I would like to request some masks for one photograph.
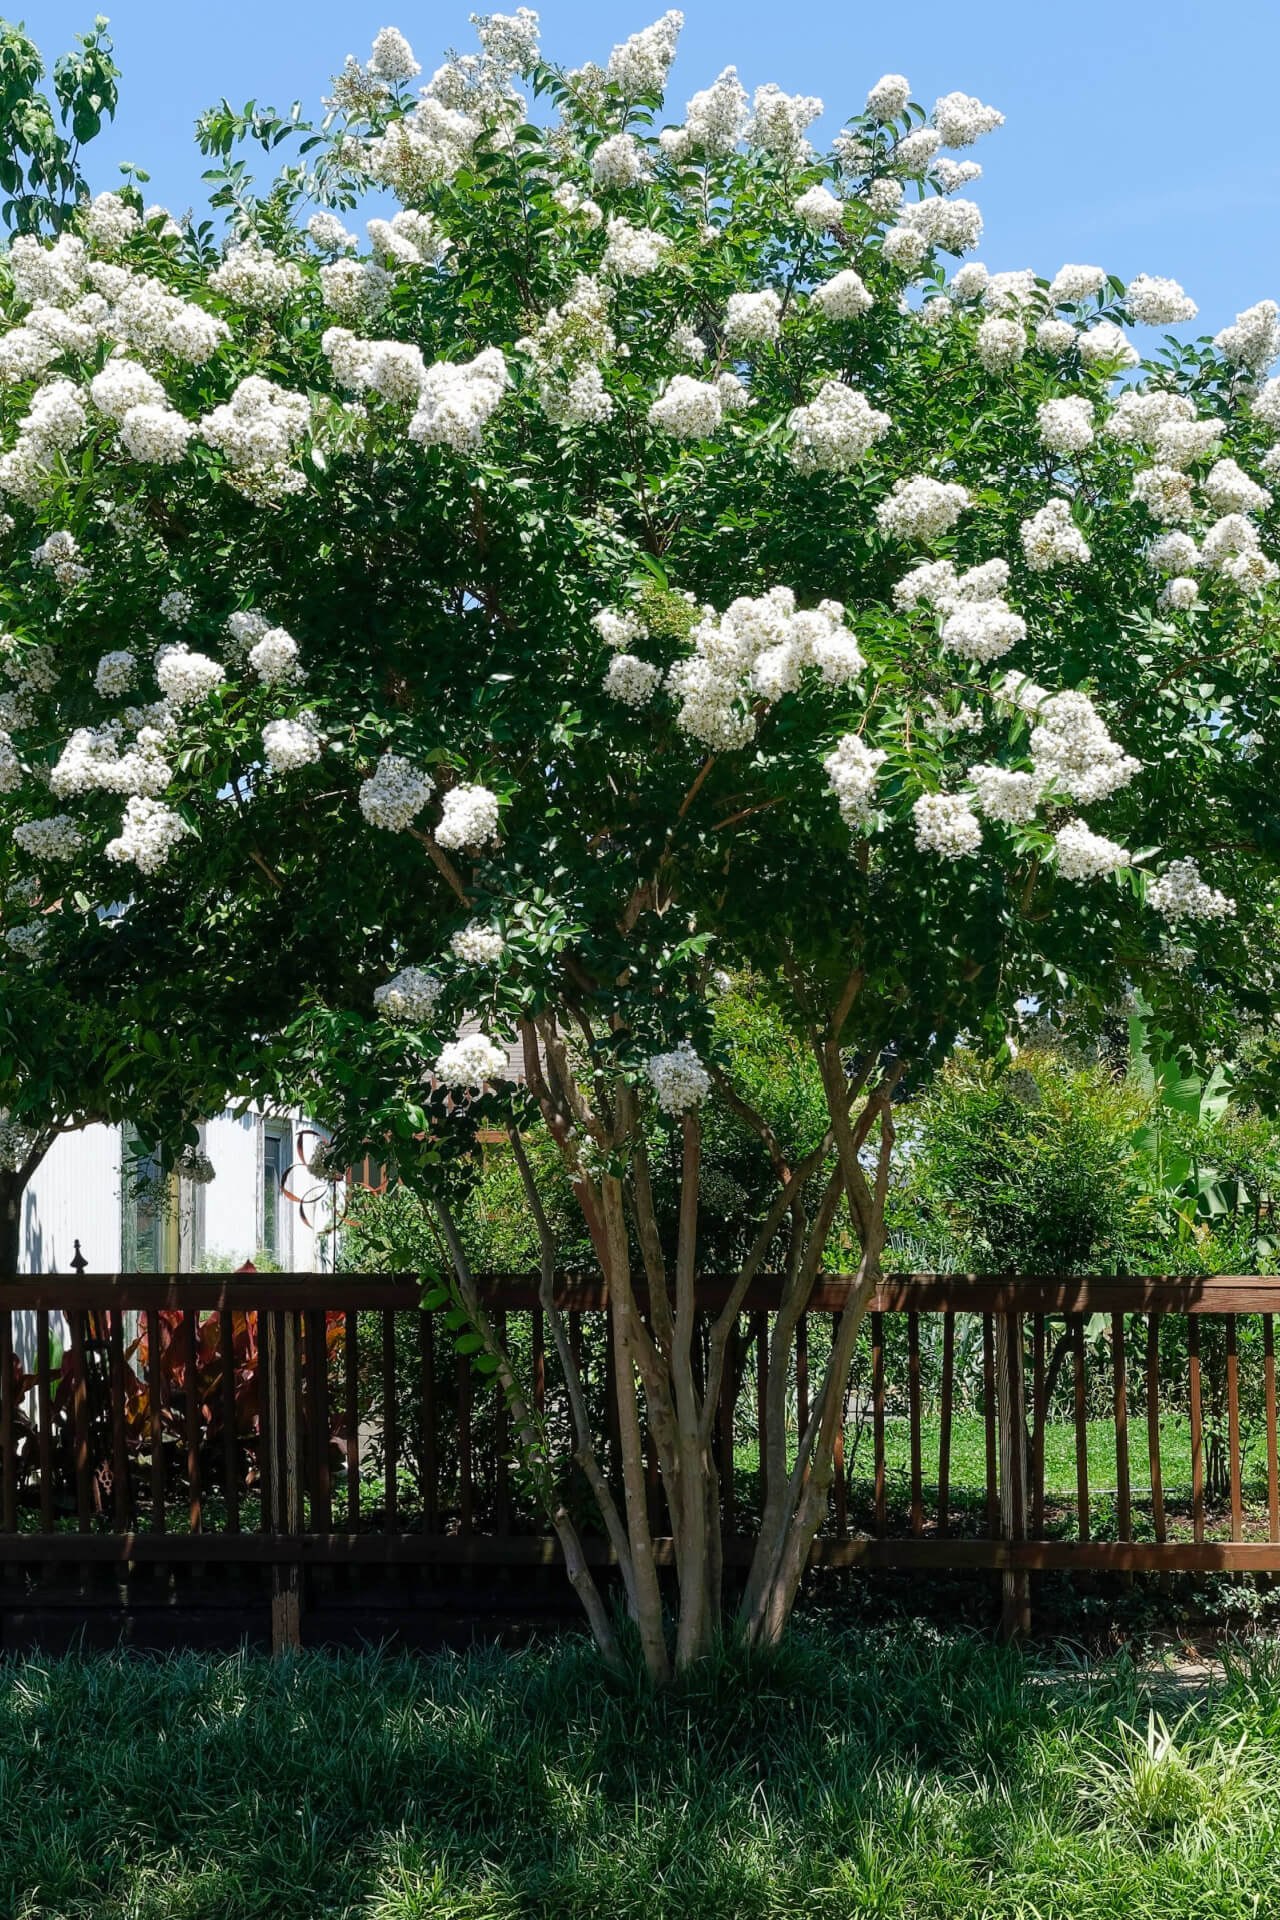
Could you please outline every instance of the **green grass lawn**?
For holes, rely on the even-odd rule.
[[[1155,1700],[1177,1732],[1170,1752],[1148,1749],[1149,1684],[1131,1662],[1062,1673],[978,1641],[912,1631],[827,1639],[804,1628],[770,1671],[726,1657],[689,1686],[655,1701],[633,1680],[607,1681],[583,1642],[425,1659],[310,1655],[277,1666],[259,1657],[15,1659],[0,1663],[0,1910],[7,1920],[554,1920],[863,1920],[1246,1920],[1280,1912],[1280,1648],[1254,1647],[1211,1695]]]

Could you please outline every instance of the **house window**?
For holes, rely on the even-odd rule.
[[[263,1251],[282,1267],[288,1268],[291,1256],[291,1215],[283,1191],[286,1175],[293,1158],[291,1129],[288,1123],[266,1121],[263,1132],[263,1199],[261,1244]]]
[[[121,1264],[124,1272],[157,1273],[170,1270],[176,1255],[177,1219],[172,1200],[171,1186],[154,1155],[145,1150],[135,1129],[125,1125],[122,1137],[121,1205],[122,1209]]]

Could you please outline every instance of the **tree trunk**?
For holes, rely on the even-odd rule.
[[[0,1173],[0,1283],[17,1277],[21,1253],[21,1224],[22,1202],[29,1176],[24,1171]]]

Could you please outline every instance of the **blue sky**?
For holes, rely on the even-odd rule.
[[[1068,10],[1037,0],[921,0],[900,9],[858,0],[787,0],[784,5],[691,0],[669,97],[676,120],[688,95],[733,62],[749,90],[764,81],[824,97],[830,133],[884,71],[905,72],[922,104],[957,88],[1003,109],[1008,123],[975,150],[986,171],[972,191],[987,219],[980,255],[993,270],[1026,266],[1051,274],[1064,260],[1099,264],[1128,278],[1139,271],[1175,276],[1201,306],[1193,331],[1213,331],[1260,297],[1280,297],[1280,159],[1261,82],[1280,67],[1280,7],[1275,0],[1076,0]],[[378,27],[395,23],[407,34],[428,74],[448,45],[472,45],[466,5],[445,11],[383,0],[219,0],[215,7],[164,0],[119,0],[109,14],[123,76],[121,113],[94,149],[95,186],[113,185],[121,159],[149,168],[154,196],[178,211],[201,204],[200,162],[189,134],[198,109],[221,96],[314,107],[348,50],[364,56]],[[542,11],[544,48],[567,65],[606,57],[612,43],[647,24],[664,7],[550,0]],[[93,1],[39,0],[25,21],[47,54],[59,53],[91,19]]]

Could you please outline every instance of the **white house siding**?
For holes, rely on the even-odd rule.
[[[95,1126],[61,1137],[53,1145],[24,1194],[21,1228],[20,1270],[33,1274],[70,1272],[76,1238],[92,1272],[118,1271],[121,1255],[121,1134],[118,1128]]]

